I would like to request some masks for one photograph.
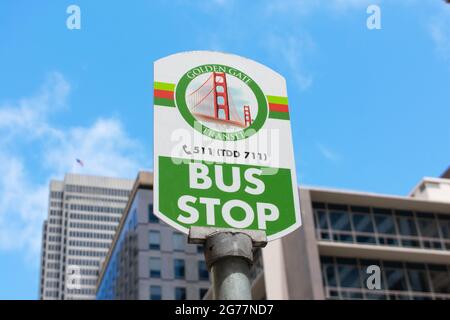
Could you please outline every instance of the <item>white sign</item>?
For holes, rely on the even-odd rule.
[[[216,52],[197,51],[175,54],[156,61],[154,67],[154,210],[157,217],[186,234],[191,226],[215,227],[265,231],[269,241],[290,233],[301,225],[300,209],[285,78],[262,64],[238,56]]]

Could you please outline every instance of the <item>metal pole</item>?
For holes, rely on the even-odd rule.
[[[257,247],[261,248],[266,246],[267,240],[265,232],[258,230],[251,230],[231,229],[212,227],[190,227],[188,242],[195,244],[203,244],[205,249],[205,260],[211,275],[212,289],[213,299],[220,300],[252,300],[251,290],[250,269],[253,262],[253,248]]]
[[[242,233],[221,232],[212,235],[206,239],[205,248],[205,259],[211,273],[214,299],[219,300],[252,300],[250,274],[250,268],[253,261],[252,246],[252,239],[247,235]]]

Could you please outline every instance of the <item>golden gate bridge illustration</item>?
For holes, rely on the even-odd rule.
[[[191,113],[199,119],[244,128],[249,126],[252,122],[251,114],[249,105],[244,105],[241,110],[243,110],[243,120],[233,101],[232,97],[228,92],[227,80],[225,72],[212,72],[208,78],[196,89],[189,94],[186,99]]]

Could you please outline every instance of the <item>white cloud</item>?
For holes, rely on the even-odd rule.
[[[429,25],[429,30],[436,49],[437,54],[443,59],[447,61],[450,60],[450,4],[440,9],[440,13],[433,17]]]
[[[281,34],[273,33],[268,36],[267,41],[267,45],[272,53],[279,57],[280,62],[286,65],[288,69],[286,73],[294,80],[300,90],[306,90],[313,84],[313,76],[307,69],[307,59],[316,49],[315,43],[309,33],[301,29],[301,19],[296,19],[298,24],[298,28],[287,34],[285,33]],[[286,19],[298,16],[304,16],[313,14],[319,10],[326,11],[332,14],[340,14],[352,9],[361,9],[361,15],[366,16],[366,9],[369,4],[375,4],[380,1],[374,0],[316,0],[312,1],[284,0],[279,1],[267,1],[264,8],[266,14],[273,15],[277,15],[281,14],[286,15]]]
[[[286,13],[300,15],[307,15],[313,13],[318,10],[325,10],[334,13],[343,13],[353,9],[365,9],[368,5],[375,4],[379,4],[382,0],[306,0],[302,1],[296,0],[281,0],[277,1],[269,1],[265,8],[267,13],[272,14]],[[365,10],[361,12],[365,15]]]
[[[338,162],[341,158],[341,156],[337,153],[327,146],[326,146],[321,143],[316,143],[317,148],[324,158],[333,162]]]
[[[308,14],[320,6],[320,1],[309,1],[287,0],[281,0],[279,1],[268,1],[265,8],[267,13],[272,14],[284,13],[286,12],[304,15]]]
[[[0,250],[20,250],[27,257],[35,259],[40,251],[42,222],[47,217],[48,185],[51,178],[61,179],[65,173],[77,171],[81,173],[134,178],[140,168],[142,151],[140,143],[129,137],[119,120],[114,118],[99,118],[91,126],[61,129],[54,125],[49,119],[53,112],[66,110],[70,86],[60,73],[51,73],[38,92],[30,97],[21,98],[14,102],[0,103],[0,176]],[[74,165],[76,157],[82,159],[86,165],[82,168]]]
[[[39,251],[40,243],[41,228],[43,219],[46,215],[46,208],[48,191],[47,187],[42,184],[35,185],[30,182],[30,178],[21,159],[3,155],[0,155],[1,166],[0,167],[0,249],[10,250],[15,249],[24,248],[27,257],[34,256]]]
[[[369,5],[378,4],[380,3],[380,0],[330,0],[328,1],[324,1],[329,4],[332,9],[340,11],[355,9],[367,8]]]
[[[267,40],[267,45],[272,54],[278,57],[279,60],[288,67],[287,73],[293,77],[300,89],[303,90],[309,88],[313,81],[312,77],[305,69],[303,63],[305,54],[311,53],[315,46],[312,40],[308,35],[298,36],[293,35],[287,36],[281,36],[274,34],[270,34]]]
[[[194,6],[203,12],[210,14],[211,14],[218,11],[222,13],[224,13],[224,11],[229,11],[233,10],[236,4],[236,0],[199,0],[195,1],[187,0],[178,0],[178,4],[182,5],[193,6]]]
[[[213,3],[220,6],[228,5],[233,4],[234,1],[230,0],[213,0]]]
[[[36,138],[46,134],[55,134],[54,130],[48,124],[48,115],[52,112],[60,110],[65,107],[67,97],[70,92],[70,86],[60,73],[54,72],[49,75],[36,95],[20,99],[16,102],[12,104],[5,102],[0,105],[0,128],[1,138],[0,143],[4,143],[9,142],[6,140],[14,139],[17,134],[22,137],[26,136],[27,139]]]
[[[92,126],[87,128],[81,127],[73,128],[61,133],[60,139],[49,147],[49,149],[44,158],[46,165],[50,166],[59,177],[67,171],[78,171],[87,174],[92,174],[108,176],[129,177],[134,177],[137,173],[140,164],[139,155],[142,154],[142,149],[140,144],[128,137],[121,123],[118,119],[98,119]],[[73,161],[77,158],[81,159],[84,163],[83,169]]]

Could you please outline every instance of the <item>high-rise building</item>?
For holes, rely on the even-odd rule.
[[[42,248],[40,278],[40,299],[95,299],[95,288],[100,268],[109,248],[126,204],[134,181],[123,179],[73,174],[66,174],[63,181],[51,181],[50,185],[48,209],[48,217],[43,226]]]
[[[208,271],[204,259],[202,246],[187,244],[187,237],[159,220],[153,213],[153,175],[148,172],[140,172],[136,180],[123,216],[100,274],[97,286],[97,299],[174,300],[194,300],[202,298],[210,286]]]
[[[252,292],[255,299],[450,299],[450,170],[438,178],[424,178],[412,191],[408,196],[399,196],[317,188],[300,187],[300,197],[303,223],[302,227],[284,238],[271,242],[256,257],[257,273],[254,277]],[[208,291],[207,298],[212,296]]]

